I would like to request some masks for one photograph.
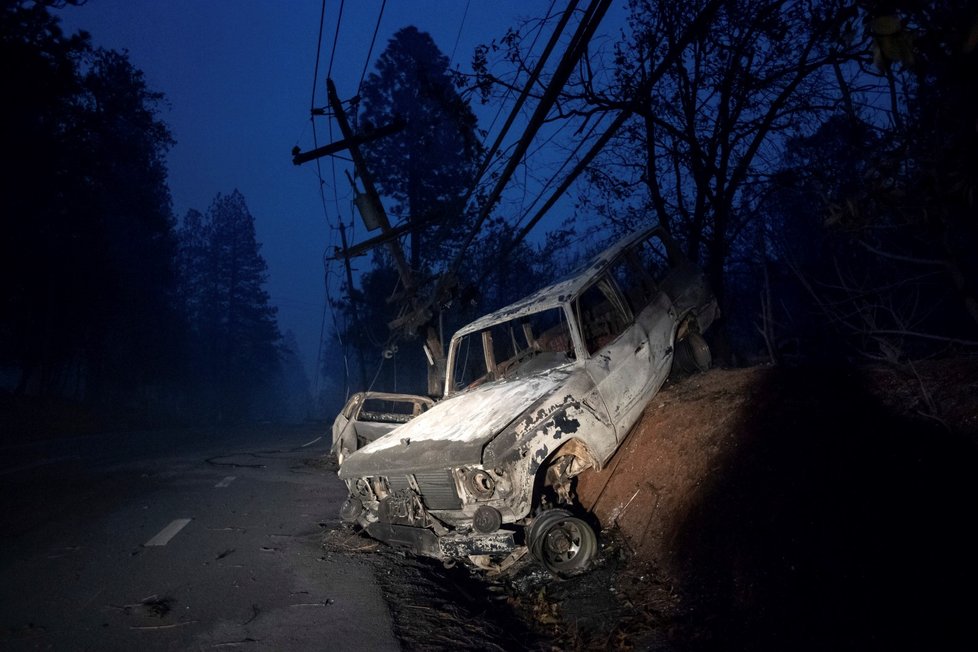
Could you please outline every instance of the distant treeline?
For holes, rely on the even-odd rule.
[[[67,399],[85,406],[107,424],[150,426],[179,422],[304,418],[308,387],[292,340],[281,336],[264,286],[267,269],[255,239],[254,220],[239,192],[217,196],[206,213],[190,211],[179,228],[172,212],[165,157],[174,140],[157,113],[164,96],[150,89],[126,54],[93,46],[87,34],[66,35],[48,9],[53,3],[13,1],[0,8],[0,65],[2,156],[0,284],[0,367],[7,381],[4,390],[16,396]]]

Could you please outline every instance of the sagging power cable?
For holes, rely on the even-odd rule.
[[[383,0],[371,40],[368,52],[357,88],[356,96],[359,97],[365,77],[368,68],[372,57],[372,53],[374,48],[379,29],[386,5],[387,0]]]
[[[501,253],[501,258],[505,259],[520,243],[593,160],[623,125],[636,112],[634,101],[623,109],[607,129],[592,146],[538,211]],[[640,86],[635,96],[641,96],[650,91],[652,86],[664,75],[668,67],[676,61],[688,45],[713,17],[717,10],[724,4],[724,0],[713,0],[697,17]]]
[[[532,72],[509,114],[496,139],[484,158],[483,162],[475,176],[470,188],[463,201],[463,205],[467,204],[483,176],[489,167],[502,142],[530,94],[532,88],[538,79],[548,59],[566,26],[577,5],[578,0],[571,0],[567,8],[561,17]]]
[[[456,256],[436,291],[436,301],[443,290],[449,278],[455,275],[464,260],[466,252],[495,206],[509,180],[529,147],[530,143],[543,124],[550,110],[584,52],[597,27],[610,5],[611,0],[592,0],[554,73],[523,134],[500,177],[482,207],[470,233],[460,247]]]

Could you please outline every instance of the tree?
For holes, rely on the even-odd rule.
[[[553,121],[576,121],[575,135],[595,133],[591,142],[608,142],[587,167],[587,184],[580,193],[579,207],[600,218],[590,226],[604,235],[656,220],[684,244],[690,258],[704,266],[727,315],[740,304],[727,294],[732,254],[742,256],[754,247],[757,214],[751,202],[758,197],[753,188],[771,168],[776,151],[789,139],[815,130],[834,87],[833,65],[853,57],[853,47],[843,38],[856,10],[837,0],[787,0],[667,3],[630,0],[629,27],[610,49],[599,42],[593,43],[587,59],[563,90]],[[508,84],[517,88],[530,68],[519,38],[507,38],[505,60],[516,64],[518,75]],[[488,75],[493,80],[512,76]],[[588,160],[574,153],[571,159]],[[480,74],[477,86],[488,76]]]
[[[795,177],[800,191],[818,189],[821,194],[800,213],[813,214],[824,224],[822,256],[812,261],[801,261],[797,270],[813,301],[853,350],[861,355],[896,363],[978,344],[978,270],[973,253],[978,246],[975,209],[978,104],[976,36],[978,32],[978,9],[973,2],[864,3],[865,30],[860,41],[867,55],[857,75],[842,88],[851,105],[869,107],[833,118],[811,141],[794,143],[784,163],[784,172],[802,170]],[[857,161],[856,170],[843,182],[825,185],[807,169],[843,171],[846,161]],[[868,131],[872,137],[839,142],[838,134]],[[873,88],[872,79],[889,100],[880,104],[864,87]]]
[[[453,257],[458,242],[467,237],[465,202],[472,185],[482,149],[477,136],[476,119],[468,104],[456,92],[446,59],[429,35],[412,26],[398,30],[376,62],[376,70],[367,77],[360,96],[359,122],[365,131],[400,120],[406,124],[402,130],[362,146],[369,172],[383,193],[394,201],[392,213],[410,224],[410,265],[415,273],[431,274]],[[381,385],[392,389],[395,383],[421,392],[423,386],[414,372],[425,369],[427,361],[420,350],[410,352],[398,348],[398,358],[387,325],[398,316],[399,303],[388,303],[400,280],[387,263],[385,255],[378,253],[374,258],[374,268],[361,277],[362,290],[347,287],[349,299],[337,303],[349,317],[342,338],[358,349],[359,373],[354,377],[379,379]]]
[[[84,266],[105,274],[107,278],[94,278],[86,295],[91,321],[85,344],[93,389],[107,386],[114,393],[173,379],[182,323],[176,304],[176,278],[174,266],[176,244],[165,160],[165,154],[173,142],[167,127],[155,117],[163,96],[148,89],[143,76],[122,53],[97,48],[84,79],[83,112],[80,122],[85,138],[76,157],[89,180],[88,207],[74,206],[90,214],[86,241],[101,260]]]
[[[81,193],[68,149],[74,137],[72,120],[81,89],[80,61],[90,53],[90,41],[85,33],[66,37],[46,6],[40,3],[5,3],[0,14],[0,74],[6,100],[0,106],[0,131],[4,145],[0,150],[4,172],[0,186],[3,217],[3,234],[0,238],[0,283],[4,304],[2,317],[4,361],[19,369],[18,393],[51,393],[62,388],[63,372],[80,346],[72,328],[65,323],[75,312],[68,302],[77,292],[62,283],[75,283],[77,276],[66,277],[63,271],[72,267],[80,253],[74,243],[86,230],[69,218],[69,203]],[[58,192],[48,192],[47,187],[58,188]]]
[[[158,410],[172,390],[181,326],[174,302],[173,229],[164,155],[174,141],[157,114],[163,96],[149,89],[143,77],[124,53],[92,48],[86,33],[66,37],[49,11],[52,2],[6,2],[0,12],[0,54],[4,63],[0,80],[5,92],[2,117],[4,178],[0,198],[4,217],[2,243],[3,345],[0,349],[4,361],[20,368],[20,393],[69,396],[115,410]]]
[[[361,93],[362,107],[359,118],[362,125],[382,126],[398,116],[406,122],[405,130],[363,146],[370,171],[384,193],[395,200],[394,214],[416,226],[411,233],[411,265],[416,271],[444,260],[446,252],[451,252],[453,243],[465,235],[461,231],[465,223],[463,199],[472,184],[482,149],[477,136],[476,119],[469,106],[456,92],[449,69],[449,62],[428,34],[410,25],[396,32],[376,63],[376,70],[367,77]]]
[[[241,193],[236,190],[229,195],[218,194],[205,215],[189,210],[180,232],[182,291],[195,341],[195,371],[201,385],[202,409],[214,411],[210,414],[219,419],[233,420],[257,417],[275,410],[274,401],[270,401],[280,367],[278,344],[280,340],[274,308],[264,287],[267,277],[267,267],[255,235],[254,220]]]
[[[705,261],[713,289],[723,301],[725,293],[725,265],[739,233],[754,213],[745,201],[744,188],[760,179],[770,166],[769,152],[788,139],[811,131],[826,92],[832,64],[851,56],[842,46],[841,32],[851,14],[830,2],[728,2],[682,56],[669,66],[663,78],[642,94],[642,82],[657,61],[655,48],[665,48],[697,14],[694,6],[633,1],[631,17],[633,41],[618,51],[623,66],[619,77],[623,93],[637,103],[639,118],[624,132],[621,147],[609,148],[610,156],[632,155],[643,164],[636,172],[648,191],[644,203],[669,230],[686,242],[687,252],[693,260]],[[617,170],[626,162],[612,158],[609,162]]]

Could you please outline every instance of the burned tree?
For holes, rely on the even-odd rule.
[[[772,211],[773,219],[818,236],[806,239],[797,237],[779,238],[779,246],[823,321],[830,323],[851,354],[896,363],[938,353],[973,348],[978,344],[978,274],[973,255],[978,239],[974,221],[975,205],[976,98],[974,81],[978,63],[975,50],[978,13],[973,4],[952,2],[897,8],[884,3],[866,5],[857,37],[863,56],[846,79],[839,78],[846,107],[809,138],[792,143],[774,180],[790,176],[795,184],[777,191],[778,196],[796,206],[790,219]]]

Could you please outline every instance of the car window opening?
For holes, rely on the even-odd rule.
[[[452,379],[452,392],[477,386],[483,382],[538,373],[566,363],[576,358],[567,318],[562,308],[551,308],[492,325],[481,331],[463,336],[457,344]],[[477,357],[471,350],[482,342],[484,366],[473,363]]]
[[[583,292],[575,306],[587,352],[592,355],[616,339],[625,329],[631,320],[622,299],[615,289],[610,278],[604,278]]]

